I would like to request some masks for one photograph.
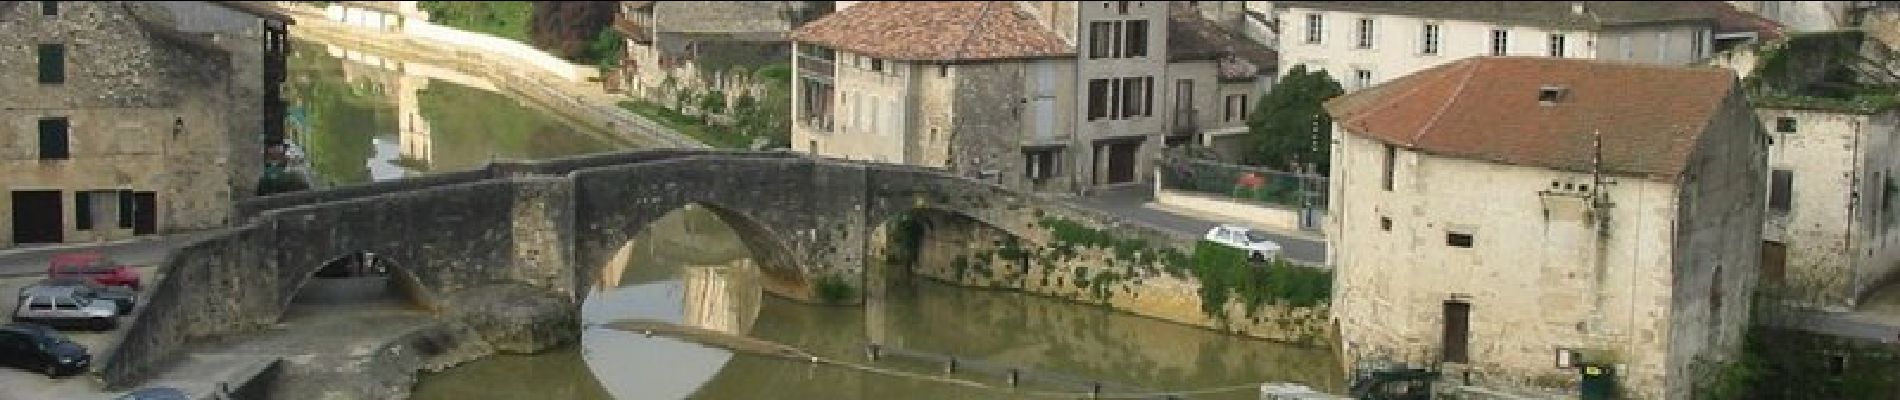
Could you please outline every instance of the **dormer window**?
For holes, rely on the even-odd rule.
[[[1552,105],[1561,101],[1565,96],[1567,89],[1561,86],[1549,85],[1539,88],[1538,99],[1542,105]]]

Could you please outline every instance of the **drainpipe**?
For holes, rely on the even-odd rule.
[[[1850,257],[1849,264],[1850,269],[1849,273],[1850,283],[1849,292],[1847,298],[1847,305],[1849,309],[1854,308],[1858,302],[1861,291],[1860,275],[1861,257],[1862,252],[1854,243],[1854,236],[1861,195],[1861,168],[1864,163],[1863,157],[1859,150],[1861,134],[1860,120],[1849,121],[1853,138],[1850,149],[1852,157],[1850,161],[1850,192],[1847,210],[1847,223],[1844,242],[1848,248]]]

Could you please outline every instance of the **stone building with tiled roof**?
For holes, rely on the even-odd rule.
[[[0,55],[0,248],[29,243],[78,243],[126,239],[135,236],[220,227],[229,222],[236,201],[253,196],[265,169],[266,146],[282,142],[285,104],[278,91],[285,77],[286,27],[294,21],[255,2],[197,1],[153,2],[109,1],[0,2]]]
[[[1168,142],[1171,124],[1195,125],[1174,111],[1213,107],[1218,101],[1217,65],[1246,66],[1229,75],[1250,95],[1259,88],[1261,65],[1272,63],[1271,50],[1198,40],[1235,41],[1236,35],[1200,35],[1184,44],[1174,38],[1170,8],[1189,7],[1185,2],[870,2],[841,3],[839,11],[796,30],[793,149],[826,155],[937,167],[1027,190],[1074,193],[1108,185],[1147,181],[1153,158]],[[1170,72],[1182,62],[1205,67],[1205,79],[1181,77]],[[1188,59],[1175,59],[1173,51],[1198,46]],[[1191,139],[1199,128],[1180,137]]]
[[[1274,18],[1281,27],[1276,48],[1282,53],[1281,74],[1298,65],[1325,70],[1349,92],[1435,66],[1472,56],[1528,56],[1625,60],[1666,65],[1689,65],[1702,61],[1717,51],[1718,35],[1751,27],[1727,25],[1720,2],[1684,1],[1529,1],[1394,2],[1386,1],[1275,1]]]
[[[1738,357],[1760,264],[1767,136],[1753,117],[1735,76],[1727,70],[1543,57],[1474,57],[1435,67],[1329,101],[1325,108],[1336,119],[1327,228],[1335,276],[1332,310],[1352,366],[1393,362],[1440,370],[1489,389],[1573,392],[1588,371],[1614,370],[1614,382],[1629,399],[1690,399],[1697,364]]]
[[[742,95],[763,96],[764,86],[752,73],[765,66],[784,63],[789,59],[791,46],[789,36],[792,29],[824,10],[806,1],[622,1],[612,26],[625,40],[624,52],[619,66],[606,77],[615,88],[634,97],[671,107],[681,93],[704,95],[716,91],[726,96],[725,104],[735,104]],[[683,102],[689,107],[700,102],[695,99]]]

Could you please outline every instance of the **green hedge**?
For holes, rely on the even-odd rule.
[[[1220,315],[1221,308],[1237,295],[1246,303],[1250,317],[1261,305],[1271,303],[1299,307],[1309,307],[1324,304],[1331,298],[1332,274],[1327,270],[1293,265],[1280,258],[1262,263],[1250,261],[1245,251],[1202,239],[1196,244],[1192,270],[1201,283],[1202,309],[1209,315]]]

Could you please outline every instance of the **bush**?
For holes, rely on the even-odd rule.
[[[855,294],[855,288],[843,278],[836,275],[827,275],[818,280],[815,287],[816,293],[819,301],[825,304],[846,304],[850,303]]]
[[[1210,241],[1202,240],[1196,244],[1192,272],[1201,283],[1202,309],[1207,315],[1220,316],[1223,308],[1235,296],[1239,296],[1246,306],[1249,315],[1265,304],[1272,303],[1297,307],[1310,307],[1323,304],[1330,299],[1332,276],[1331,271],[1294,265],[1281,259],[1270,260],[1259,266],[1249,259],[1245,251]]]

